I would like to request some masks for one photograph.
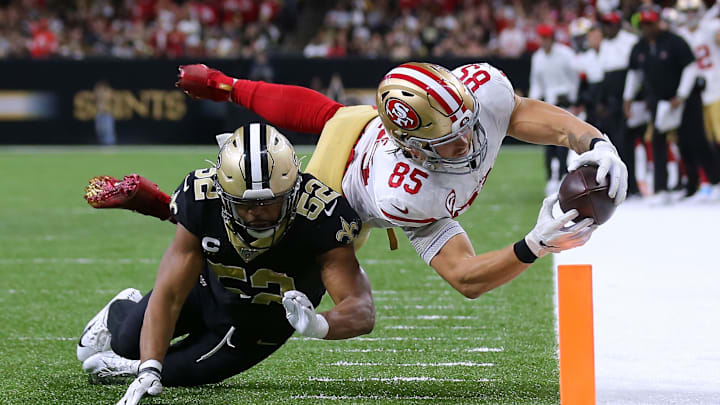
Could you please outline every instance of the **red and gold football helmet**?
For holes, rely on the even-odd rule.
[[[411,62],[399,65],[388,72],[379,84],[376,97],[378,111],[385,128],[400,148],[408,152],[420,164],[429,170],[448,173],[461,174],[468,173],[478,169],[486,154],[487,148],[486,134],[479,122],[480,105],[470,90],[448,70],[436,64]],[[463,157],[443,157],[437,151],[437,147],[451,143],[460,138],[469,135],[471,139],[469,150]]]

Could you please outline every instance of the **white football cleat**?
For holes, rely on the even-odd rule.
[[[94,354],[84,361],[82,367],[86,373],[100,377],[133,376],[137,375],[141,361],[127,359],[116,354],[110,350]]]
[[[117,300],[126,299],[136,302],[143,298],[139,290],[132,288],[128,288],[119,293],[89,321],[85,328],[77,346],[77,357],[79,361],[83,362],[96,353],[105,351],[110,349],[110,340],[111,336],[107,326],[107,318],[110,305]]]

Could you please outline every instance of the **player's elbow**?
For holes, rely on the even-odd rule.
[[[467,268],[463,263],[463,261],[458,261],[447,266],[436,266],[435,269],[453,288],[464,296],[469,299],[474,299],[478,297],[489,290],[486,284],[473,279],[468,273]]]
[[[360,309],[358,319],[359,321],[357,325],[358,327],[358,335],[362,335],[369,334],[374,330],[375,322],[375,309],[371,299],[368,303],[363,305]]]
[[[486,288],[484,284],[480,284],[467,281],[468,282],[461,282],[454,288],[464,296],[469,299],[475,299],[477,298],[489,290],[489,288]]]

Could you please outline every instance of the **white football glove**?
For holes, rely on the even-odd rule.
[[[553,218],[552,211],[553,206],[558,200],[557,193],[544,199],[542,207],[538,217],[537,223],[533,230],[525,237],[525,241],[532,252],[539,258],[550,252],[554,253],[558,253],[565,250],[584,245],[589,239],[592,233],[597,227],[592,218],[587,218],[569,227],[565,227],[566,223],[576,218],[579,214],[577,210],[573,209],[562,215],[557,218]]]
[[[325,337],[330,329],[327,321],[324,316],[316,313],[311,302],[305,294],[296,290],[285,291],[282,301],[288,321],[300,334],[309,337],[321,339]]]
[[[568,171],[573,171],[583,165],[590,164],[598,166],[596,181],[600,184],[605,184],[605,178],[608,173],[610,174],[610,183],[608,191],[608,196],[614,199],[615,205],[621,204],[625,199],[627,195],[628,181],[628,173],[627,168],[620,158],[616,149],[609,140],[596,143],[593,149],[583,153],[575,160],[568,165]]]
[[[146,393],[154,396],[159,395],[162,391],[161,377],[160,373],[162,369],[162,365],[159,361],[150,359],[144,362],[139,366],[139,373],[137,377],[131,384],[123,397],[116,405],[137,405],[141,399]]]

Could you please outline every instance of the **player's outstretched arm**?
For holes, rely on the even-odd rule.
[[[322,255],[319,259],[322,266],[322,280],[335,305],[331,310],[317,315],[305,295],[298,291],[290,291],[285,293],[283,300],[289,322],[303,335],[331,340],[349,338],[369,333],[374,329],[375,315],[375,310],[368,278],[357,262],[352,245],[333,249]]]
[[[308,133],[320,134],[325,124],[342,105],[313,90],[304,87],[269,83],[232,78],[218,70],[210,68],[203,64],[180,66],[176,86],[183,89],[185,93],[194,98],[218,101],[231,101],[241,105],[256,113],[275,126],[291,130]]]
[[[598,166],[597,182],[603,183],[607,174],[610,174],[610,186],[607,194],[615,200],[617,206],[625,199],[627,192],[627,169],[610,140],[596,128],[564,110],[549,104],[536,100],[516,96],[515,107],[511,115],[508,133],[515,138],[531,143],[569,147],[581,156],[567,168],[571,171],[584,164],[590,164]]]
[[[571,210],[555,219],[552,215],[552,208],[558,197],[554,195],[544,200],[536,225],[528,235],[517,243],[498,250],[476,255],[470,241],[465,233],[453,236],[430,262],[431,266],[458,291],[469,298],[476,298],[482,294],[506,283],[520,275],[538,258],[550,252],[558,252],[582,245],[589,239],[595,227],[591,226],[593,219],[586,219],[568,227],[564,226],[579,214],[576,210]]]
[[[160,394],[162,390],[161,377],[162,363],[169,345],[180,311],[187,296],[196,282],[202,268],[202,253],[198,238],[178,223],[175,236],[171,244],[164,254],[160,264],[154,288],[145,313],[140,338],[140,352],[142,361],[137,378],[133,381],[123,397],[117,404],[132,405],[137,404],[145,394],[156,395]]]

